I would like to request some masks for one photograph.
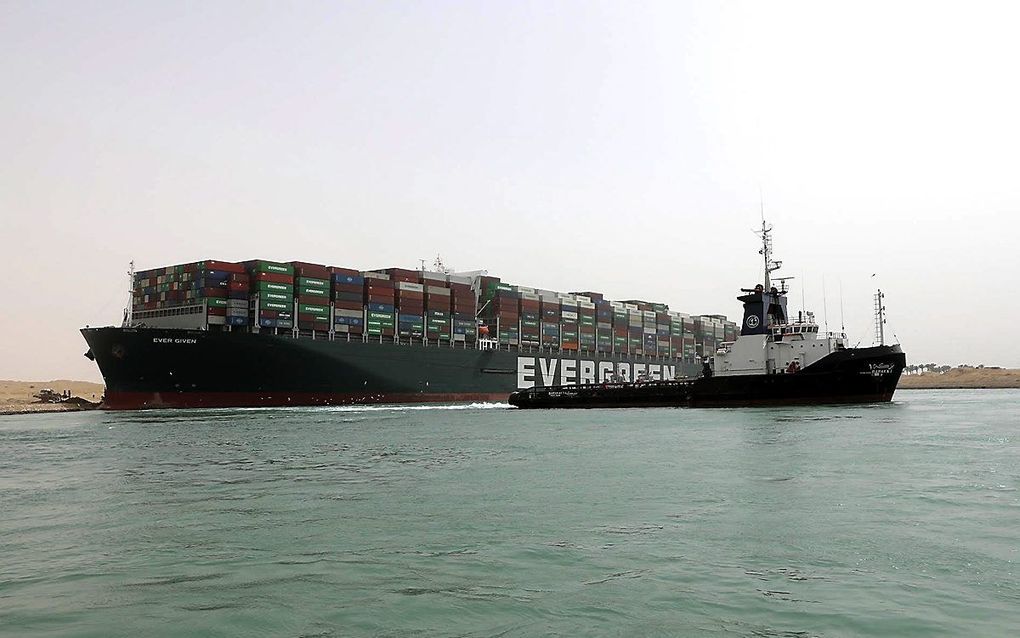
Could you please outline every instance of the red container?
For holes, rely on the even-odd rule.
[[[244,265],[240,263],[226,262],[211,260],[204,260],[204,268],[207,270],[215,270],[236,273],[244,273],[245,271]]]
[[[366,303],[377,303],[388,304],[393,305],[394,300],[392,295],[380,295],[377,294],[373,295],[366,295],[365,299]]]
[[[246,285],[250,282],[250,276],[245,273],[234,273],[229,276],[229,282],[235,282],[242,283]]]
[[[293,267],[297,276],[325,279],[329,279],[330,275],[329,269],[323,265],[296,261],[290,262]]]
[[[226,298],[228,291],[226,288],[214,287],[216,288],[210,287],[201,289],[200,297],[213,298]]]
[[[226,308],[212,307],[206,309],[209,316],[226,316]]]
[[[294,283],[294,278],[289,275],[274,273],[258,273],[254,275],[253,281],[258,282],[268,282],[293,285]]]
[[[370,278],[365,278],[365,287],[366,289],[370,288],[391,289],[395,288],[395,284],[390,280],[386,280]]]
[[[336,292],[341,292],[357,294],[362,294],[364,289],[363,285],[345,284],[334,284],[332,289]]]
[[[269,318],[274,319],[278,317],[279,312],[275,310],[259,310],[259,317],[264,318]]]
[[[397,289],[396,292],[396,297],[402,300],[406,299],[411,300],[415,300],[422,301],[424,298],[424,294],[420,292],[414,291],[408,291]]]
[[[334,302],[335,309],[350,310],[363,310],[363,305],[361,302],[347,301],[338,301]]]
[[[233,291],[247,291],[249,284],[246,282],[231,281],[228,286],[228,290]]]
[[[475,297],[471,289],[470,285],[461,283],[453,282],[449,282],[448,286],[454,294],[462,294],[469,295]]]

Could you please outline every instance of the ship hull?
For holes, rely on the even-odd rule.
[[[832,353],[797,373],[787,374],[737,375],[702,378],[688,381],[584,386],[563,386],[520,391],[511,395],[509,402],[517,408],[612,408],[635,407],[738,407],[890,402],[905,364],[905,356],[899,346],[880,346],[870,348],[850,349]]]
[[[286,336],[165,329],[109,327],[81,330],[107,385],[103,408],[114,409],[301,406],[400,403],[505,401],[517,388],[592,380],[610,368],[633,376],[649,372],[662,378],[693,372],[697,368],[674,359],[561,351],[481,350],[461,344],[432,345],[383,343],[341,339],[296,339]]]

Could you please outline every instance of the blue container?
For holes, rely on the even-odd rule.
[[[277,327],[277,320],[275,319],[263,318],[259,320],[259,324],[261,327],[268,328]]]
[[[387,312],[391,313],[394,312],[395,306],[391,304],[373,303],[367,304],[369,310],[375,312]]]
[[[364,285],[364,278],[360,276],[343,275],[339,274],[334,274],[332,280],[336,283],[350,285]]]
[[[420,322],[424,321],[422,315],[410,314],[398,314],[398,320],[402,322]]]
[[[334,323],[336,324],[343,325],[358,326],[363,325],[363,318],[357,317],[352,317],[336,316]]]
[[[248,324],[248,318],[245,316],[226,316],[226,325],[235,326],[244,326]]]
[[[201,273],[204,278],[218,280],[224,280],[229,279],[230,273],[226,271],[212,270],[206,270]]]
[[[346,301],[361,302],[363,299],[363,295],[359,293],[339,292],[335,292],[335,299],[339,301]]]

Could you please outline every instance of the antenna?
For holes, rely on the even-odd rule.
[[[879,345],[884,345],[884,327],[885,321],[884,314],[885,308],[883,304],[884,295],[880,289],[878,289],[874,297],[875,305],[875,336],[879,343]]]
[[[840,309],[841,329],[841,333],[844,337],[846,336],[845,325],[844,310],[843,291],[841,279],[839,279],[840,301]]]
[[[802,281],[801,285],[802,293],[802,312],[806,313],[806,291],[805,293],[806,285],[806,281],[804,277],[803,270],[802,272]]]
[[[427,271],[426,270],[426,260],[422,258],[423,259],[419,259],[420,265],[420,270],[423,272]]]
[[[824,274],[822,278],[823,298],[823,319],[825,324],[827,339],[829,334],[829,327],[827,319],[827,303],[826,292],[825,279]]]
[[[767,224],[763,216],[761,230],[752,231],[761,236],[762,240],[762,247],[759,252],[763,257],[764,263],[764,287],[767,292],[771,286],[770,279],[770,273],[782,267],[782,261],[772,259],[772,239],[770,234],[773,228]]]

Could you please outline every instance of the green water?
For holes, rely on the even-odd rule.
[[[900,391],[892,405],[774,409],[521,412],[496,407],[243,410],[142,413],[92,413],[0,417],[0,635],[14,636],[1010,636],[1020,628],[1020,391]]]

